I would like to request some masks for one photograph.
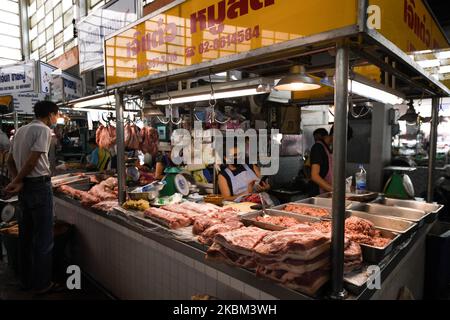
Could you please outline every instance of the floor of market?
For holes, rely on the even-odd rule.
[[[61,292],[38,296],[29,291],[24,291],[20,289],[19,284],[13,270],[8,266],[6,254],[1,261],[0,259],[0,300],[108,300],[112,297],[98,289],[91,281],[84,277],[83,276],[81,281],[83,287],[79,290],[65,290]]]

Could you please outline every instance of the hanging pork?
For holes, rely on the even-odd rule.
[[[100,125],[96,131],[96,140],[97,144],[100,148],[109,149],[113,147],[116,143],[116,129],[114,126],[110,125],[106,126]]]
[[[141,138],[140,129],[134,124],[126,124],[124,128],[125,147],[128,149],[133,150],[139,150],[140,148],[141,142]]]
[[[144,153],[148,153],[153,157],[157,155],[158,149],[159,138],[158,133],[156,129],[151,127],[146,126],[141,129],[140,135],[141,133],[141,143],[140,150]]]

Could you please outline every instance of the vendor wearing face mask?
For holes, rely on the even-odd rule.
[[[225,164],[222,168],[218,178],[218,184],[221,195],[227,200],[232,201],[241,196],[247,194],[255,192],[253,191],[262,192],[270,190],[270,186],[266,181],[261,181],[255,185],[255,183],[261,178],[260,168],[256,165],[239,164],[240,155],[237,147],[234,146],[229,148],[225,158]],[[228,161],[231,157],[232,161]]]

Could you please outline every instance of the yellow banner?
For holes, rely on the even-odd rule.
[[[8,96],[0,96],[0,105],[8,107],[10,106],[13,100],[13,97],[10,95],[6,95]]]
[[[449,44],[442,32],[424,4],[422,0],[370,0],[370,5],[376,5],[380,7],[381,11],[381,29],[377,31],[405,52],[421,51],[423,50],[448,48]]]
[[[241,53],[303,37],[357,24],[357,0],[351,0],[307,0],[303,1],[293,0],[188,0],[162,14],[157,15],[105,41],[105,54],[106,82],[108,86],[144,77],[153,74],[181,68],[235,54]]]

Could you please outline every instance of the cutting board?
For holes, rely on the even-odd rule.
[[[232,203],[228,203],[223,206],[224,208],[228,208],[228,207],[236,209],[243,213],[254,211],[256,210],[251,209],[251,206],[253,206],[257,204],[250,202],[246,202],[236,203],[230,202]]]

